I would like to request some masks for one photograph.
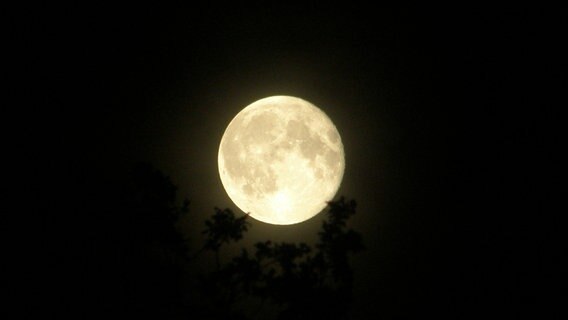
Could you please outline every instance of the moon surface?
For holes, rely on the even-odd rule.
[[[271,96],[257,101],[247,106],[234,117],[226,129],[221,140],[218,156],[218,165],[221,181],[229,197],[240,209],[256,219],[266,223],[281,225],[300,223],[318,214],[336,194],[342,181],[345,167],[345,156],[341,138],[334,124],[324,112],[312,104],[297,97],[285,96]]]

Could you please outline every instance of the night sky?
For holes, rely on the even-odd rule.
[[[32,272],[34,281],[41,283],[30,302],[43,301],[47,311],[63,316],[96,309],[105,302],[85,302],[81,297],[91,298],[84,269],[99,257],[88,250],[85,234],[104,234],[105,226],[96,222],[96,210],[89,209],[121,175],[137,162],[148,162],[166,174],[178,188],[178,199],[189,198],[191,217],[186,228],[191,241],[199,242],[203,221],[218,207],[229,207],[242,214],[224,192],[217,170],[217,148],[226,126],[239,111],[252,102],[271,95],[298,96],[320,107],[334,122],[343,139],[346,155],[346,171],[338,195],[358,201],[358,211],[351,221],[352,227],[362,233],[366,250],[353,257],[356,281],[353,319],[383,318],[394,319],[428,316],[456,319],[494,315],[509,318],[552,313],[552,306],[561,299],[546,288],[560,253],[548,245],[558,228],[539,219],[546,206],[544,178],[553,172],[548,165],[549,155],[542,144],[543,124],[553,117],[544,100],[534,103],[535,86],[525,79],[540,82],[534,74],[555,69],[536,56],[556,38],[542,29],[557,27],[535,22],[540,12],[528,9],[489,11],[485,10],[418,8],[411,10],[336,6],[329,4],[323,6],[301,5],[242,7],[179,5],[88,6],[35,8],[22,11],[23,27],[14,29],[24,53],[17,67],[30,76],[21,96],[34,95],[40,99],[24,109],[35,117],[29,123],[39,157],[31,156],[44,208],[35,228],[49,235],[41,241],[43,267]],[[299,225],[273,226],[254,221],[243,243],[251,243],[269,238],[280,241],[312,241],[324,217],[320,215]]]

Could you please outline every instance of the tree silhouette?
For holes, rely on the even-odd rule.
[[[203,283],[203,288],[213,290],[213,298],[216,306],[224,306],[222,310],[228,310],[244,296],[252,296],[258,298],[260,307],[267,301],[277,308],[280,312],[279,318],[286,319],[342,318],[347,317],[351,298],[353,279],[353,273],[349,263],[349,255],[363,249],[360,234],[347,227],[347,221],[355,212],[356,204],[354,200],[348,201],[342,197],[337,201],[328,203],[327,220],[323,222],[322,229],[319,233],[319,240],[313,248],[305,243],[276,243],[269,241],[255,243],[251,253],[245,248],[227,264],[220,266],[217,259],[218,269],[207,277]],[[207,236],[206,248],[215,252],[217,257],[221,245],[239,241],[247,230],[246,216],[236,219],[231,209],[217,210],[212,218],[206,221],[206,228],[204,232]]]
[[[109,191],[105,192],[107,199],[101,199],[102,207],[98,208],[99,228],[94,245],[98,252],[94,264],[100,265],[93,268],[92,286],[98,289],[105,297],[105,305],[102,313],[117,313],[127,315],[143,315],[147,317],[172,318],[183,309],[183,293],[185,289],[180,281],[184,273],[188,249],[185,239],[176,229],[176,224],[182,215],[187,212],[189,202],[185,201],[180,205],[176,204],[176,189],[171,180],[149,164],[139,164],[134,167],[117,183],[111,186]]]
[[[115,189],[111,200],[99,209],[103,211],[101,225],[113,225],[107,235],[98,237],[96,246],[101,254],[91,285],[106,290],[106,306],[99,306],[103,314],[118,314],[166,319],[190,318],[217,319],[242,319],[274,317],[280,319],[344,318],[348,316],[353,279],[353,272],[349,263],[350,255],[363,249],[360,234],[347,227],[347,220],[355,213],[356,203],[343,198],[328,203],[327,218],[323,223],[316,244],[261,241],[248,248],[244,247],[234,257],[220,261],[220,251],[223,247],[240,243],[251,225],[248,215],[238,217],[229,209],[214,208],[214,212],[205,222],[203,233],[205,239],[201,248],[191,253],[186,239],[176,227],[183,215],[188,214],[189,200],[176,204],[176,188],[168,178],[150,165],[137,165]],[[215,255],[215,269],[197,274],[192,266],[205,259],[204,251]]]

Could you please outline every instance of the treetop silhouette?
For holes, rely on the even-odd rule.
[[[304,243],[260,241],[249,247],[244,246],[233,256],[219,259],[220,251],[227,246],[238,245],[251,226],[248,215],[238,216],[230,209],[214,208],[214,213],[205,221],[203,230],[204,242],[199,246],[188,242],[188,238],[177,227],[183,215],[191,214],[187,199],[180,204],[176,200],[176,188],[169,178],[150,165],[137,165],[127,176],[111,188],[93,211],[92,226],[88,241],[93,247],[88,284],[94,290],[91,299],[96,298],[95,292],[105,292],[105,305],[100,307],[99,314],[121,314],[129,316],[159,317],[165,319],[191,318],[214,319],[278,318],[283,319],[311,318],[347,318],[352,294],[353,274],[349,261],[351,255],[363,249],[361,235],[348,227],[348,220],[355,212],[356,202],[342,198],[328,203],[325,219],[318,234],[318,239],[314,245]],[[215,255],[215,267],[204,272],[195,267],[208,259],[205,251]]]

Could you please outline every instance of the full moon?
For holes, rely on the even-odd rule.
[[[226,129],[220,143],[218,158],[218,165],[221,181],[229,197],[241,210],[258,220],[269,224],[286,225],[300,223],[318,214],[336,194],[343,177],[345,166],[344,150],[341,138],[335,126],[327,115],[315,105],[296,97],[286,96],[271,96],[257,101],[247,106],[234,117]]]

